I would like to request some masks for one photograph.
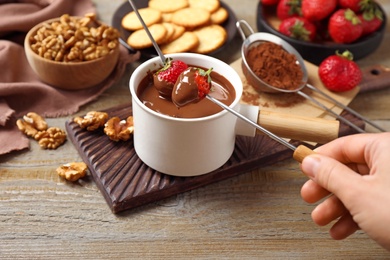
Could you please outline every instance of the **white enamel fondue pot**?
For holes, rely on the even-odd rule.
[[[134,123],[134,148],[140,159],[148,166],[162,173],[177,176],[195,176],[208,173],[221,167],[232,155],[234,148],[236,135],[255,136],[256,129],[225,110],[210,116],[199,118],[176,118],[158,113],[145,106],[137,96],[137,90],[142,80],[150,71],[154,71],[162,66],[160,57],[155,57],[139,65],[131,76],[129,84],[132,100]],[[237,72],[229,65],[215,58],[209,56],[191,53],[179,53],[166,56],[204,68],[212,67],[214,71],[226,78],[235,88],[235,98],[230,107],[237,111],[252,121],[257,122],[262,120],[257,106],[250,106],[239,104],[243,91],[243,87],[241,79]],[[319,137],[326,135],[327,140],[337,138],[338,130],[338,124],[336,120],[314,119],[313,124],[304,119],[299,129],[304,129],[303,135]],[[271,126],[277,122],[278,128],[272,131],[281,130],[285,133],[295,133],[290,128],[289,123],[293,120],[289,114],[281,120],[263,120]],[[306,130],[311,129],[310,124],[316,128],[311,132]]]
[[[140,159],[150,167],[160,172],[177,176],[195,176],[210,172],[222,166],[230,157],[234,150],[236,131],[236,117],[225,110],[210,116],[199,118],[175,118],[155,112],[144,105],[137,96],[137,89],[142,79],[146,76],[148,71],[153,71],[161,67],[161,60],[158,56],[141,64],[133,73],[130,79],[130,90],[132,97],[132,103],[134,122],[134,148]],[[241,79],[232,67],[217,59],[203,55],[188,53],[166,55],[175,59],[179,59],[186,63],[206,68],[212,67],[214,71],[225,77],[235,87],[236,97],[230,107],[238,109],[243,89]],[[255,129],[242,123],[243,128],[240,134],[255,136]],[[252,120],[257,121],[258,109],[252,109]]]

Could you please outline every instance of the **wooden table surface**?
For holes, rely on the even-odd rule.
[[[390,254],[367,237],[363,232],[358,232],[344,241],[335,241],[330,238],[327,227],[318,227],[312,221],[310,215],[313,206],[306,203],[300,198],[300,189],[306,179],[300,171],[297,163],[290,159],[231,178],[156,202],[114,215],[90,175],[78,183],[70,183],[60,178],[55,171],[58,166],[68,162],[82,160],[70,141],[54,151],[40,149],[35,142],[31,142],[31,149],[0,157],[0,259],[66,259],[99,258],[108,259],[153,258],[157,259],[182,258],[217,258],[250,259],[268,258],[315,259],[390,259]],[[390,89],[361,94],[354,99],[350,106],[390,131]],[[129,102],[128,80],[133,70],[139,63],[130,64],[124,77],[96,101],[82,108],[77,114],[83,114],[92,110],[102,110]],[[225,0],[234,11],[238,19],[245,19],[255,28],[257,0]],[[390,27],[387,23],[386,35],[379,49],[359,63],[362,67],[380,63],[390,68]],[[94,0],[100,17],[110,24],[112,14],[123,1]],[[237,37],[230,46],[231,50],[219,57],[229,63],[240,57],[241,40]],[[68,117],[47,120],[49,124],[63,127]],[[390,0],[380,0],[386,12],[390,14]]]

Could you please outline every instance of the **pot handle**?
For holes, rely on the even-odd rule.
[[[307,117],[295,115],[279,113],[271,111],[259,110],[257,123],[271,132],[281,137],[296,140],[312,142],[323,144],[335,139],[338,138],[340,125],[339,121],[320,118]],[[257,133],[261,133],[258,130]]]

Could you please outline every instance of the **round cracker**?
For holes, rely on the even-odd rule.
[[[228,17],[228,12],[225,8],[221,7],[216,11],[211,14],[211,20],[212,24],[222,24]]]
[[[171,22],[171,20],[173,13],[162,13],[162,21],[165,22]]]
[[[149,7],[159,10],[164,13],[169,13],[174,12],[181,9],[185,8],[189,6],[188,0],[150,0],[148,4]]]
[[[210,52],[214,51],[223,45],[227,39],[227,32],[222,26],[214,24],[215,25],[211,25],[203,27],[193,31],[195,33],[199,40],[199,45],[195,48],[191,50],[193,51],[202,54],[210,53]]]
[[[181,36],[183,35],[186,30],[185,31],[185,27],[181,26],[171,23],[174,27],[175,29],[174,33],[171,38],[171,41],[175,40]]]
[[[164,41],[164,43],[170,42],[172,40],[172,36],[174,35],[176,27],[171,23],[165,22],[164,22],[162,24],[166,29],[167,30],[166,35]]]
[[[136,49],[142,49],[152,47],[153,45],[147,33],[144,29],[141,29],[134,32],[128,37],[127,42],[130,46]],[[167,31],[165,27],[161,24],[154,24],[148,27],[150,32],[154,39],[158,44],[160,44],[164,42]]]
[[[183,26],[188,29],[189,29],[202,26],[208,23],[209,23],[211,15],[207,10],[200,8],[193,8],[189,7],[177,11],[173,13],[171,21],[172,22],[178,25]]]
[[[161,47],[162,52],[165,54],[182,52],[186,52],[189,51],[194,48],[199,44],[199,41],[196,35],[193,32],[185,31],[182,36],[171,42],[163,45]]]
[[[211,13],[215,12],[220,6],[220,1],[218,0],[188,0],[189,4],[190,7],[197,8],[201,8],[205,9]]]
[[[149,8],[142,8],[138,10],[146,25],[149,26],[158,23],[162,20],[162,15],[161,11],[155,9]],[[121,21],[121,23],[122,27],[128,30],[134,31],[137,30],[144,28],[143,27],[136,14],[134,11],[132,11],[124,16]]]

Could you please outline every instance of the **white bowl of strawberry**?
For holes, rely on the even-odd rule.
[[[291,44],[302,56],[306,60],[318,65],[327,57],[336,53],[336,51],[342,52],[348,50],[353,54],[355,60],[361,59],[367,56],[376,50],[380,44],[383,38],[387,21],[386,14],[379,4],[372,0],[260,0],[257,11],[257,27],[259,31],[272,33],[282,38]]]

